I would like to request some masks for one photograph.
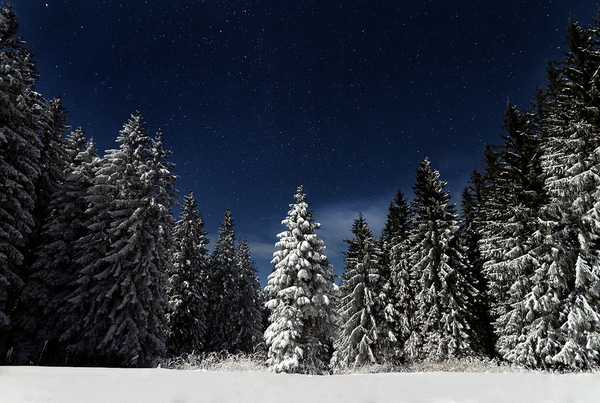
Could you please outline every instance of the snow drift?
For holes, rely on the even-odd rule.
[[[0,403],[49,402],[73,403],[84,401],[88,403],[103,402],[185,403],[200,402],[278,402],[294,403],[299,402],[438,402],[598,402],[600,394],[600,374],[488,373],[398,373],[322,376],[291,375],[266,372],[233,372],[223,373],[158,369],[129,369],[50,367],[0,367]]]

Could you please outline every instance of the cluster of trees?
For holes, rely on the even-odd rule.
[[[481,171],[475,170],[461,196],[462,213],[459,218],[439,176],[425,156],[419,166],[410,204],[400,190],[391,205],[382,235],[377,241],[361,214],[354,222],[345,258],[345,269],[340,289],[335,291],[330,269],[317,238],[306,233],[318,227],[306,210],[302,188],[285,223],[290,230],[281,234],[275,259],[276,266],[267,286],[271,316],[266,335],[270,363],[277,371],[302,372],[323,370],[329,357],[333,368],[424,360],[443,360],[450,357],[491,356],[536,369],[588,369],[600,367],[600,15],[588,26],[570,20],[563,61],[548,63],[545,86],[537,90],[530,106],[523,111],[508,103],[500,146],[486,146]]]
[[[266,289],[270,311],[269,326],[264,333],[268,353],[268,363],[275,371],[319,373],[327,368],[343,369],[372,364],[397,364],[405,361],[442,360],[450,358],[492,354],[491,340],[492,335],[486,302],[486,281],[471,263],[464,230],[441,180],[437,171],[432,170],[429,160],[424,157],[417,172],[412,204],[399,190],[390,206],[387,221],[380,238],[376,240],[362,214],[355,220],[351,230],[354,236],[348,243],[344,258],[345,266],[341,286],[337,288],[331,266],[324,254],[323,243],[314,232],[321,226],[313,221],[313,212],[309,211],[303,187],[299,187],[287,217],[283,222],[289,229],[279,234],[278,250],[274,255],[274,270],[269,277]]]
[[[183,199],[181,220],[175,223],[172,212],[176,200],[175,177],[160,131],[151,139],[140,112],[135,112],[121,130],[117,139],[119,146],[100,157],[81,127],[68,134],[67,115],[59,97],[48,101],[35,91],[37,75],[31,51],[17,34],[18,26],[11,6],[0,9],[0,361],[25,363],[128,366],[148,366],[158,357],[205,351],[251,352],[263,340],[264,300],[247,242],[236,238],[231,211],[226,211],[213,253],[208,252],[204,224],[192,193]]]
[[[312,372],[363,365],[492,355],[514,363],[536,368],[597,369],[600,357],[600,17],[585,27],[570,21],[564,61],[548,64],[545,89],[538,89],[531,104],[525,111],[508,104],[501,145],[485,147],[482,171],[474,171],[461,197],[462,214],[458,215],[440,176],[424,156],[417,170],[411,203],[400,190],[392,201],[383,233],[377,240],[362,215],[355,220],[345,256],[343,278],[338,288],[302,186],[298,188],[274,253],[274,269],[262,293],[247,242],[236,238],[231,211],[226,211],[213,252],[209,252],[204,224],[191,191],[183,200],[180,220],[175,222],[172,212],[176,200],[175,177],[159,132],[151,138],[139,112],[134,113],[117,136],[119,147],[100,157],[81,127],[68,134],[67,115],[59,98],[47,100],[34,91],[37,75],[31,52],[17,33],[18,26],[10,6],[0,10],[0,358],[10,362],[92,365],[146,366],[158,357],[208,351],[251,352],[264,341],[268,354],[268,365],[278,372]]]

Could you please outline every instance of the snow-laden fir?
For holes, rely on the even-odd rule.
[[[299,186],[295,195],[296,203],[290,205],[288,216],[281,222],[289,229],[278,234],[279,241],[275,244],[279,250],[274,253],[273,261],[275,269],[268,279],[266,290],[268,297],[267,307],[271,310],[268,327],[265,332],[265,339],[268,350],[268,363],[276,372],[319,373],[326,369],[332,344],[336,337],[336,323],[337,313],[335,305],[338,289],[335,283],[332,268],[324,253],[325,247],[315,232],[321,225],[313,221],[313,213],[309,208],[303,188]]]

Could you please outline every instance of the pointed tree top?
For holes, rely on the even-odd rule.
[[[222,225],[223,230],[224,229],[230,229],[234,226],[232,213],[231,212],[230,208],[227,208],[226,213],[225,211]]]
[[[182,206],[184,211],[188,211],[190,212],[196,209],[196,201],[193,193],[191,189],[186,197],[184,197],[183,206]]]
[[[304,188],[302,184],[299,184],[295,197],[295,198],[297,201],[297,203],[302,203],[306,201],[306,193],[304,193]]]

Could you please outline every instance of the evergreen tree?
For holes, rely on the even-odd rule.
[[[484,270],[490,291],[489,295],[497,340],[497,349],[503,356],[521,333],[522,308],[519,303],[531,287],[531,277],[538,263],[529,253],[539,242],[539,237],[534,236],[537,230],[540,208],[544,200],[544,193],[540,175],[539,152],[539,136],[533,131],[532,114],[523,114],[509,102],[503,126],[506,134],[502,136],[504,143],[487,152],[493,156],[494,166],[487,174],[492,178],[490,187],[482,193],[488,192],[485,204],[478,214],[485,218],[482,223],[480,240]]]
[[[289,229],[277,235],[280,241],[275,244],[279,250],[274,253],[273,261],[275,268],[269,277],[266,289],[269,299],[266,306],[271,310],[269,325],[265,332],[265,339],[268,350],[268,365],[277,372],[292,372],[297,373],[320,372],[327,366],[329,349],[336,337],[336,315],[335,302],[337,291],[331,266],[324,253],[325,247],[315,232],[321,225],[313,221],[313,212],[309,211],[303,187],[299,186],[295,195],[296,203],[291,205],[286,219],[282,223]]]
[[[600,177],[597,170],[600,160],[600,144],[598,111],[600,106],[598,69],[600,65],[599,25],[597,19],[591,27],[583,28],[571,20],[567,37],[566,61],[548,66],[545,117],[540,126],[543,176],[549,200],[542,210],[542,226],[538,232],[540,244],[527,255],[535,264],[535,270],[527,280],[522,297],[516,301],[510,322],[516,330],[508,334],[502,346],[504,357],[511,361],[535,367],[559,367],[588,368],[597,367],[600,361],[600,270],[598,266],[598,244],[600,223],[597,202],[600,198]]]
[[[351,229],[355,239],[344,241],[348,243],[348,250],[345,254],[345,268],[341,290],[341,296],[339,312],[342,324],[339,337],[335,344],[335,350],[332,361],[333,366],[343,368],[386,362],[395,354],[392,347],[396,339],[388,324],[387,320],[381,314],[384,310],[388,302],[384,298],[385,294],[377,292],[382,288],[381,283],[385,281],[380,274],[381,270],[380,261],[381,252],[376,246],[376,241],[361,213],[355,220]]]
[[[224,351],[235,353],[238,347],[236,343],[238,336],[235,330],[239,320],[239,308],[237,304],[240,292],[240,273],[237,260],[236,241],[233,218],[230,210],[228,208],[224,215],[223,221],[217,233],[218,237],[211,258],[211,265],[209,277],[210,290],[209,333],[209,348],[213,351],[219,352]]]
[[[23,285],[21,269],[24,262],[24,254],[28,252],[30,235],[35,227],[34,210],[36,201],[35,184],[40,173],[39,161],[41,144],[38,136],[39,124],[38,119],[39,101],[34,87],[37,80],[37,74],[32,58],[32,54],[21,37],[17,37],[18,25],[12,7],[8,5],[0,9],[0,356],[4,356],[9,343],[10,314]]]
[[[392,324],[393,330],[396,337],[395,351],[394,355],[396,360],[401,360],[403,356],[404,345],[413,330],[411,324],[414,311],[414,298],[410,275],[409,257],[410,245],[409,234],[412,227],[412,213],[408,201],[400,189],[390,205],[386,224],[382,233],[382,239],[386,239],[382,244],[384,260],[384,264],[388,263],[390,267],[390,281],[388,282],[390,301],[385,311],[387,316]]]
[[[543,191],[540,177],[539,154],[538,150],[539,138],[533,133],[529,117],[521,113],[509,102],[503,127],[506,133],[503,137],[504,144],[495,148],[496,165],[493,173],[493,197],[488,197],[484,210],[487,218],[483,224],[481,241],[483,245],[484,270],[489,281],[494,316],[497,320],[508,312],[513,301],[509,291],[514,285],[530,275],[533,270],[533,263],[527,256],[533,245],[532,236],[536,230],[537,219],[543,200]],[[506,324],[499,323],[498,330],[506,329]]]
[[[206,246],[209,242],[206,237],[207,233],[203,231],[204,223],[201,214],[196,208],[196,201],[191,190],[184,199],[182,209],[181,218],[177,223],[174,230],[173,272],[170,278],[169,297],[173,310],[169,315],[169,324],[171,331],[168,347],[171,354],[176,355],[204,351],[206,342],[205,338],[207,325],[208,291],[209,254]]]
[[[459,240],[459,227],[453,205],[449,205],[450,194],[443,191],[446,183],[439,179],[439,173],[431,169],[429,160],[424,156],[416,173],[416,182],[413,188],[415,195],[412,205],[415,212],[413,228],[410,233],[411,243],[411,275],[415,285],[415,313],[412,333],[405,346],[405,353],[411,360],[420,359],[441,360],[451,357],[460,357],[472,355],[477,352],[476,337],[472,328],[472,301],[477,297],[477,291],[468,281],[467,266]]]
[[[36,218],[38,221],[38,229],[42,226],[50,213],[49,209],[49,205],[54,193],[62,186],[68,165],[72,162],[67,154],[65,135],[69,130],[69,126],[67,126],[67,113],[59,96],[49,101],[42,102],[42,111],[40,119],[41,125],[40,138],[41,142],[40,159],[40,174],[36,183]]]
[[[98,159],[93,142],[85,139],[83,128],[79,128],[67,138],[67,147],[70,151],[66,155],[68,164],[63,171],[64,182],[53,194],[48,207],[50,214],[43,227],[26,287],[21,297],[21,308],[19,326],[25,334],[24,342],[19,349],[19,362],[26,363],[36,359],[38,363],[59,364],[64,358],[64,348],[56,344],[61,332],[63,321],[61,312],[65,304],[65,298],[71,293],[70,285],[75,279],[78,266],[75,260],[74,243],[87,233],[83,219],[87,207],[86,196],[92,182],[92,166]]]
[[[168,331],[166,317],[169,307],[166,291],[168,280],[167,273],[172,272],[168,251],[171,245],[172,228],[171,199],[161,199],[157,196],[166,194],[166,190],[157,187],[161,182],[153,170],[155,166],[147,132],[141,114],[137,111],[124,126],[117,140],[121,145],[118,150],[108,150],[101,165],[95,173],[94,182],[89,192],[88,201],[92,207],[87,212],[92,216],[87,226],[91,231],[77,243],[87,251],[78,259],[83,268],[78,272],[77,289],[69,297],[72,316],[82,315],[62,337],[67,340],[75,338],[70,350],[85,363],[127,366],[146,366],[165,352],[165,342]]]
[[[257,271],[254,263],[251,259],[250,248],[246,240],[240,240],[238,247],[238,257],[240,289],[239,297],[236,302],[238,307],[240,317],[236,331],[238,336],[236,342],[237,350],[247,353],[253,353],[263,341],[263,313],[262,308],[265,302],[260,283],[256,273]]]
[[[483,177],[478,171],[474,170],[471,175],[469,186],[465,187],[461,195],[462,224],[461,231],[463,245],[466,251],[465,256],[469,266],[469,281],[477,290],[478,298],[473,301],[473,316],[474,320],[471,325],[479,338],[478,343],[489,356],[495,355],[495,339],[490,310],[488,287],[488,283],[483,271],[483,260],[480,249],[481,235],[480,213],[482,209],[482,195]]]
[[[403,239],[407,237],[410,226],[411,211],[404,193],[399,188],[388,208],[388,214],[379,243],[384,258],[383,263],[390,263],[391,257],[393,247],[399,243]]]
[[[85,150],[90,144],[90,140],[87,139],[84,127],[80,126],[75,130],[70,132],[66,137],[65,142],[65,146],[66,160],[72,163],[76,161],[77,157],[80,152]],[[65,169],[69,170],[68,165]]]

